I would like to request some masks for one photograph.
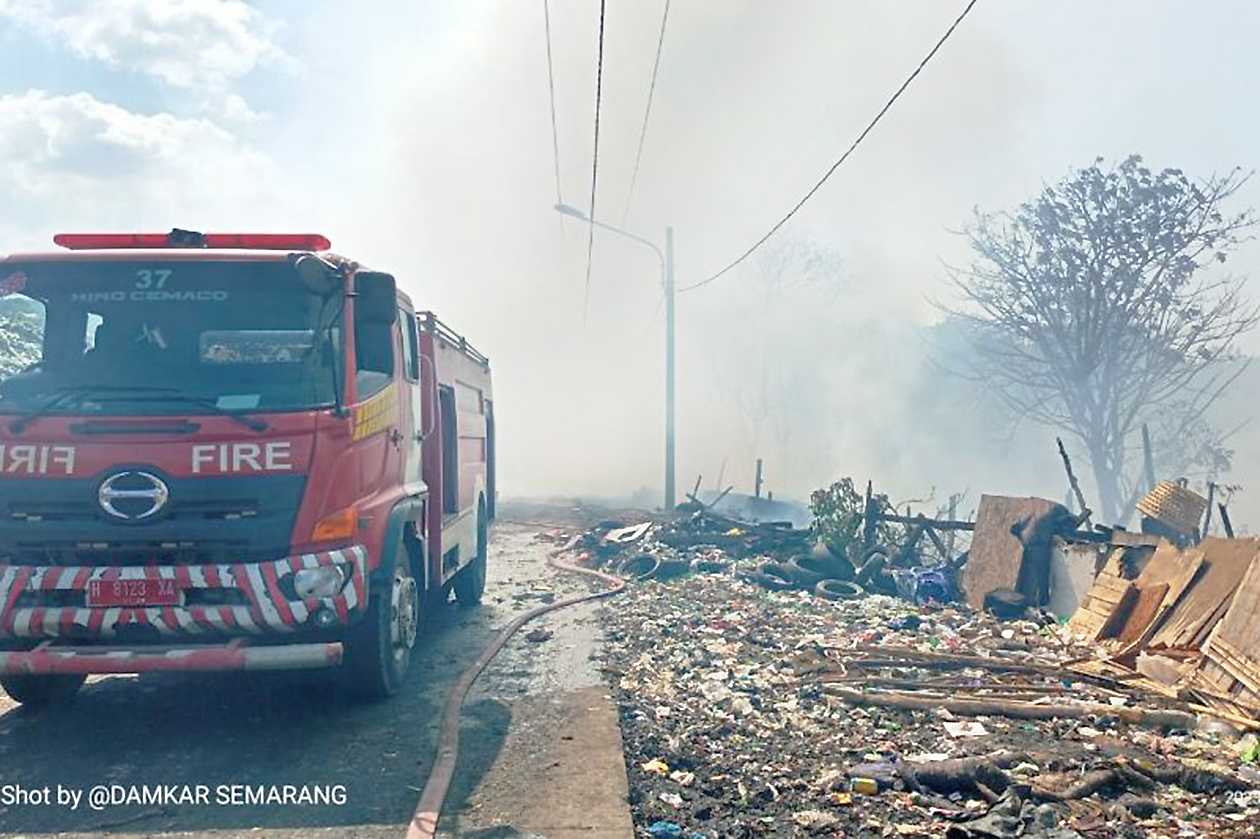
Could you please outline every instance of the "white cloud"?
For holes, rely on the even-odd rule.
[[[0,17],[7,17],[66,44],[76,54],[114,66],[143,73],[174,87],[216,94],[226,90],[235,82],[263,64],[291,65],[294,61],[273,42],[277,24],[242,0],[99,0],[65,12],[65,5],[42,0],[0,0]]]
[[[84,93],[54,96],[39,90],[0,97],[0,158],[7,164],[0,171],[0,193],[6,194],[8,211],[0,221],[0,232],[8,246],[43,243],[51,228],[80,226],[131,230],[148,227],[194,226],[257,211],[278,194],[276,169],[268,157],[209,120],[180,118],[169,114],[138,114]]]

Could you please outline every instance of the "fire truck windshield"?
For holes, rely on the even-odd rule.
[[[205,412],[282,412],[334,405],[340,340],[336,321],[340,296],[321,298],[308,291],[288,262],[204,262],[152,263],[34,263],[0,268],[0,342],[11,343],[9,358],[20,359],[0,369],[0,413],[139,415]]]

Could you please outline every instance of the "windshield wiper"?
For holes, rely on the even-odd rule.
[[[257,432],[266,431],[270,426],[266,421],[252,416],[224,408],[214,399],[184,393],[175,388],[135,388],[139,390],[153,392],[157,395],[135,399],[126,399],[121,401],[138,402],[176,402],[199,406],[219,415],[225,416],[250,429]]]
[[[176,388],[141,386],[78,385],[66,387],[58,390],[53,397],[38,408],[14,420],[9,426],[11,433],[21,434],[32,422],[65,403],[70,397],[88,395],[94,393],[123,393],[128,392],[150,394],[154,396],[125,399],[130,402],[179,402],[198,406],[220,415],[226,416],[256,432],[262,432],[271,427],[265,421],[223,408],[215,400],[183,393]]]
[[[13,420],[9,425],[10,433],[21,434],[32,422],[46,415],[60,406],[72,397],[98,392],[137,391],[149,392],[154,391],[161,391],[166,389],[140,386],[78,385],[72,385],[54,389],[53,396],[37,408]]]

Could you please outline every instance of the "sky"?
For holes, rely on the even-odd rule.
[[[663,451],[663,309],[658,262],[648,248],[603,232],[596,234],[589,288],[585,282],[587,228],[557,213],[542,0],[369,3],[115,0],[88,3],[0,0],[0,192],[9,197],[0,220],[0,250],[43,248],[58,230],[312,230],[329,235],[337,251],[394,273],[420,307],[434,310],[493,359],[503,491],[521,494],[641,494],[659,500]],[[1152,167],[1174,166],[1199,176],[1258,165],[1260,113],[1253,105],[1260,7],[1245,2],[1034,2],[983,0],[852,157],[759,255],[717,282],[677,298],[679,485],[751,482],[755,458],[764,457],[769,487],[797,498],[841,475],[873,479],[897,498],[979,491],[1063,496],[1052,431],[1022,428],[1016,436],[981,434],[949,421],[951,400],[975,399],[952,382],[925,380],[922,329],[940,317],[932,301],[948,298],[944,267],[969,258],[958,232],[974,209],[1011,209],[1074,167],[1139,152]],[[677,283],[682,287],[716,272],[765,232],[831,165],[961,10],[962,2],[709,2],[673,0],[637,187],[628,193],[664,1],[607,3],[595,215],[658,242],[674,227]],[[551,0],[561,199],[589,211],[599,3]],[[766,278],[806,246],[827,253],[827,271],[777,284]],[[1248,242],[1223,269],[1242,277],[1259,273],[1260,247]],[[1252,182],[1233,199],[1237,209],[1260,204],[1260,185]]]

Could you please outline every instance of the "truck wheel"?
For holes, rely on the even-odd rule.
[[[483,502],[479,505],[477,531],[477,552],[473,561],[456,575],[453,581],[457,602],[463,607],[471,607],[480,603],[485,589],[488,559],[488,523]]]
[[[0,684],[12,699],[24,705],[34,708],[65,704],[71,700],[86,680],[86,676],[81,674],[68,674],[64,675],[12,675],[0,677]]]
[[[406,677],[422,618],[419,587],[412,571],[410,556],[401,544],[394,565],[391,586],[371,594],[367,614],[351,630],[347,638],[345,656],[345,674],[354,693],[364,698],[382,699],[395,694]]]

